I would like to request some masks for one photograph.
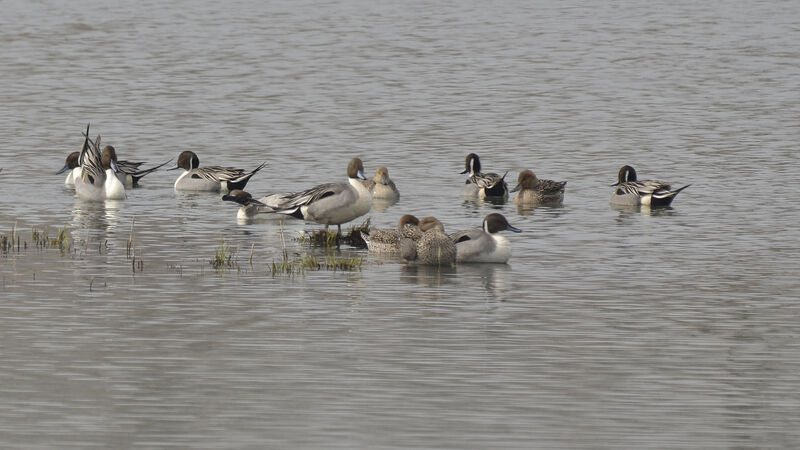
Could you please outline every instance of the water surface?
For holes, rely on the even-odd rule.
[[[267,2],[44,2],[5,1],[0,22],[0,184],[0,232],[31,241],[31,229],[70,230],[72,253],[28,248],[2,255],[0,441],[3,447],[450,448],[792,448],[800,445],[800,391],[798,213],[792,201],[798,192],[800,13],[793,2],[620,2],[591,6],[581,2]],[[273,277],[268,270],[286,245],[291,254],[311,251],[294,237],[317,226],[295,222],[236,223],[236,206],[221,202],[218,194],[180,194],[171,188],[178,173],[159,171],[146,177],[125,201],[94,204],[79,201],[55,174],[69,152],[79,149],[86,123],[125,159],[161,163],[189,148],[203,163],[249,167],[269,163],[247,186],[256,195],[344,179],[348,159],[361,156],[369,172],[385,164],[402,193],[400,203],[368,215],[375,226],[390,227],[403,213],[438,216],[449,232],[479,225],[486,214],[499,211],[525,232],[508,236],[515,251],[509,265],[463,265],[449,271],[415,268],[346,247],[341,254],[365,257],[363,270]],[[512,178],[530,168],[540,177],[568,181],[564,207],[518,211],[513,204],[468,203],[459,198],[464,155],[479,153],[485,168]],[[622,164],[632,164],[642,176],[691,185],[667,211],[618,210],[607,205],[611,184]],[[216,271],[208,263],[223,240],[238,250],[239,269]],[[133,224],[138,266],[125,256]]]

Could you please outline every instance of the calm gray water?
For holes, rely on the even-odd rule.
[[[30,248],[0,256],[0,447],[9,448],[800,448],[800,273],[798,221],[800,114],[800,9],[795,1],[574,2],[570,1],[446,2],[69,1],[0,1],[0,235],[14,228],[30,242],[33,228],[70,231],[73,253]],[[449,232],[478,225],[488,212],[499,211],[525,233],[510,235],[514,253],[509,265],[463,266],[443,271],[419,269],[343,247],[341,253],[366,256],[362,270],[272,277],[267,267],[281,256],[282,234],[291,253],[312,251],[294,239],[302,231],[319,227],[298,222],[238,224],[235,207],[217,196],[174,193],[175,172],[155,172],[123,202],[83,203],[54,174],[68,153],[79,149],[86,123],[125,159],[163,162],[190,148],[206,163],[250,167],[269,162],[247,187],[255,195],[344,179],[347,160],[359,155],[370,172],[385,164],[402,192],[400,203],[369,215],[374,226],[389,227],[404,213],[439,216]],[[459,198],[464,155],[476,151],[489,172],[533,170],[542,178],[568,180],[564,207],[519,211],[512,205],[466,203]],[[692,184],[667,211],[616,210],[606,202],[622,164],[632,164],[642,177]],[[222,240],[238,249],[240,270],[216,271],[208,263]],[[139,269],[134,271],[125,251],[133,220]]]

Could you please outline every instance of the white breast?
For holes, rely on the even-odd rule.
[[[117,177],[115,173],[110,169],[106,169],[106,179],[104,188],[105,190],[105,198],[115,200],[120,200],[126,198],[125,188],[121,181]]]
[[[478,255],[471,261],[490,263],[505,263],[510,259],[511,253],[510,243],[506,238],[498,234],[490,234],[490,236],[495,242],[495,247],[493,251],[484,253]]]

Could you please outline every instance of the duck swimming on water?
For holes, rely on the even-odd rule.
[[[465,174],[470,174],[460,192],[462,196],[484,198],[489,197],[506,198],[509,192],[508,187],[504,179],[507,174],[507,171],[502,177],[495,173],[482,173],[480,160],[477,154],[469,153],[465,160],[465,170],[460,173]]]
[[[633,167],[626,165],[621,167],[618,173],[618,182],[612,185],[617,187],[611,194],[610,203],[613,205],[624,206],[645,206],[660,207],[669,206],[678,193],[691,185],[687,185],[677,189],[672,189],[670,184],[665,182],[648,180],[637,180],[637,174]]]
[[[183,169],[184,171],[175,182],[174,189],[184,191],[208,191],[212,192],[227,191],[244,188],[251,177],[267,164],[263,163],[250,172],[238,168],[217,166],[206,166],[200,167],[199,157],[193,151],[183,151],[179,156],[176,165],[167,170]]]

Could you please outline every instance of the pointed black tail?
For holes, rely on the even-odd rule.
[[[651,206],[656,207],[665,206],[669,206],[677,195],[679,193],[683,190],[692,185],[690,184],[675,190],[666,190],[658,192],[653,193],[651,201]]]
[[[132,185],[137,186],[140,179],[146,175],[160,168],[169,163],[171,159],[166,162],[156,166],[140,171],[135,172],[130,174],[132,178]]]
[[[249,173],[238,178],[227,181],[227,185],[229,190],[234,190],[236,189],[243,190],[250,178],[261,169],[266,166],[266,161]]]

